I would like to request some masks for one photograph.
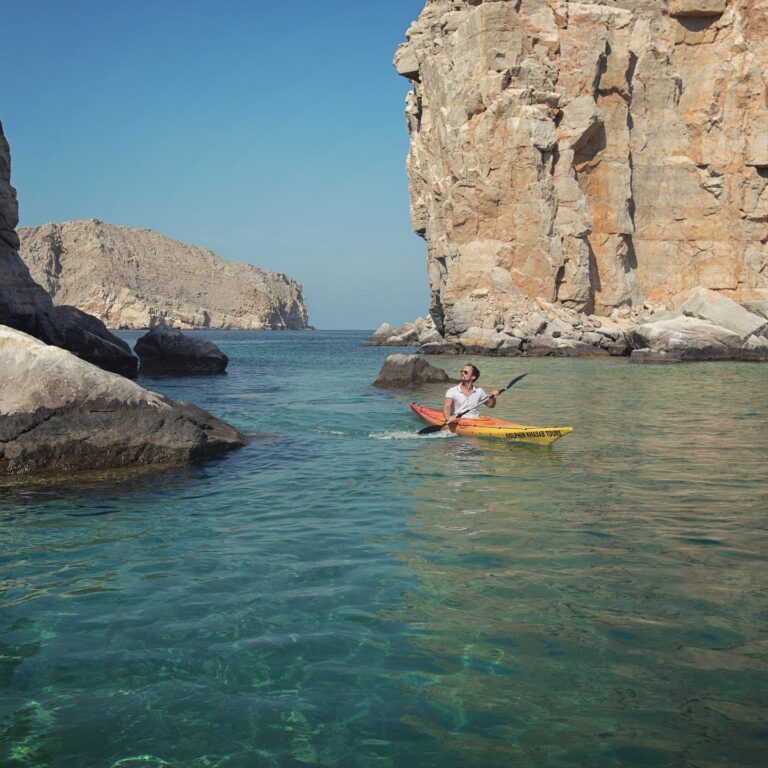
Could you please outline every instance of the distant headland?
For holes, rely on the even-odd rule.
[[[252,265],[224,260],[210,250],[176,241],[150,229],[119,226],[92,219],[47,224],[32,228],[18,228],[20,244],[19,254],[29,269],[33,280],[47,290],[55,304],[74,306],[100,319],[108,328],[123,329],[148,328],[160,324],[183,329],[203,328],[253,330],[308,329],[308,317],[301,285],[286,275],[261,269]]]

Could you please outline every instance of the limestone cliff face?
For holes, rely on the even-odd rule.
[[[411,140],[408,161],[413,227],[427,241],[433,317],[439,331],[451,338],[473,327],[510,331],[535,299],[581,312],[608,315],[617,308],[672,305],[679,294],[701,285],[740,301],[768,297],[768,0],[622,0],[600,3],[535,0],[429,0],[395,56],[395,68],[414,85],[405,107]]]
[[[307,316],[301,286],[283,274],[270,272],[246,264],[224,261],[208,250],[175,241],[151,230],[116,226],[92,219],[48,224],[34,228],[19,228],[20,253],[35,280],[47,289],[56,304],[69,304],[98,317],[111,328],[149,328],[161,322],[179,328],[283,329],[303,329],[307,327]]]

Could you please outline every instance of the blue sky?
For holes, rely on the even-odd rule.
[[[303,283],[311,322],[319,328],[372,328],[385,321],[399,324],[427,312],[426,245],[410,229],[405,161],[408,143],[402,104],[409,84],[395,73],[390,61],[407,28],[424,5],[424,0],[296,0],[289,2],[230,0],[136,0],[120,3],[86,0],[27,0],[4,5],[0,71],[4,72],[0,114],[12,154],[12,181],[18,192],[21,226],[92,217],[116,224],[151,228],[173,238],[213,249],[218,255],[286,273]]]

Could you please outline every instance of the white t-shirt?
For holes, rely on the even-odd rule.
[[[457,414],[468,409],[472,409],[464,415],[467,418],[478,418],[480,414],[479,411],[479,403],[488,397],[487,393],[480,387],[473,385],[473,391],[468,397],[463,393],[460,384],[449,389],[446,393],[445,398],[453,400],[452,414]]]

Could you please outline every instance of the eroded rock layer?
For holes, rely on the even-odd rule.
[[[768,0],[620,0],[610,3],[580,3],[539,0],[429,0],[394,58],[398,72],[413,82],[405,110],[411,139],[408,161],[413,228],[427,240],[432,319],[446,339],[457,339],[470,330],[512,334],[539,301],[594,317],[677,306],[692,289],[700,285],[741,302],[768,297]]]
[[[92,219],[48,224],[33,228],[19,228],[20,253],[35,280],[48,290],[55,303],[72,305],[101,319],[110,328],[149,328],[161,323],[177,328],[306,329],[308,321],[301,285],[283,274],[265,271],[248,264],[224,261],[211,251],[175,241],[152,230],[117,226]]]

